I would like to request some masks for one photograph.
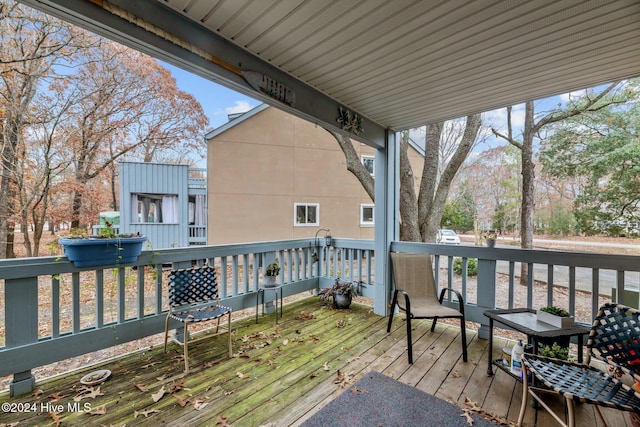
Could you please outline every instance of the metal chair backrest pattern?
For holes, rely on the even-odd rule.
[[[636,309],[611,303],[606,303],[599,310],[592,327],[587,344],[589,351],[587,363],[591,357],[604,361],[614,369],[619,370],[634,377],[635,381],[640,381],[640,326],[639,313]]]
[[[213,302],[218,303],[219,297],[215,268],[208,265],[203,266],[171,271],[169,275],[169,304],[174,308],[198,303]]]

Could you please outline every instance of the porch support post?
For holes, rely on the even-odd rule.
[[[398,207],[399,195],[398,163],[399,159],[399,147],[396,141],[396,134],[387,129],[385,148],[377,149],[374,163],[375,173],[375,203],[374,207],[375,229],[374,237],[375,259],[375,268],[374,313],[383,316],[388,315],[388,304],[391,292],[391,280],[389,264],[389,250],[391,242],[398,239],[399,233]]]
[[[487,309],[495,309],[496,293],[496,261],[494,260],[478,259],[477,293],[477,305],[483,311]],[[481,326],[478,332],[478,337],[482,339],[489,339],[489,319],[482,315]]]
[[[38,341],[38,280],[36,276],[19,279],[9,279],[5,281],[6,347],[10,348],[33,343]],[[14,373],[10,388],[10,396],[16,396],[34,391],[35,385],[35,378],[29,369],[28,371]]]

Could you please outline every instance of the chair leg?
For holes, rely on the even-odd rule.
[[[430,328],[431,332],[434,332],[438,318],[436,317],[434,317],[432,321],[431,330]]]
[[[575,407],[574,403],[572,399],[567,397],[566,400],[566,405],[568,413],[568,417],[567,424],[568,427],[575,427]],[[606,422],[604,425],[606,426]]]
[[[461,326],[462,350],[463,352],[463,362],[467,362],[467,350],[466,329],[465,320],[464,318],[460,318]]]
[[[389,318],[388,322],[387,333],[391,332],[391,327],[394,315],[396,304],[397,306],[397,302],[398,292],[394,291],[392,302],[390,308]]]
[[[218,334],[219,330],[220,322],[220,317],[217,318],[216,334]]]
[[[408,313],[406,317],[407,331],[408,355],[408,360],[409,364],[413,364],[412,344],[411,323],[411,317]]]
[[[184,329],[184,351],[185,369],[185,373],[189,374],[189,370],[188,349],[188,322],[185,322]]]
[[[597,405],[594,405],[595,410],[598,415],[599,418],[602,423],[605,427],[609,426],[608,425],[605,420],[602,413]]]
[[[231,326],[231,312],[229,312],[228,315],[228,323],[227,327],[228,331],[228,341],[229,353],[229,357],[232,358],[233,356],[232,346],[231,331],[230,324]]]
[[[516,426],[521,427],[523,422],[527,406],[528,398],[528,374],[527,369],[525,364],[523,362],[523,375],[522,394],[522,398],[519,416]]]
[[[164,347],[164,351],[166,354],[167,349],[168,331],[169,319],[169,315],[167,315],[165,323],[165,328]]]

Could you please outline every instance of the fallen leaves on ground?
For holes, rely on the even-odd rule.
[[[242,373],[242,372],[238,372],[237,371],[236,376],[242,379],[246,379],[250,378],[249,376]]]

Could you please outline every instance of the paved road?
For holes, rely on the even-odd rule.
[[[606,247],[626,249],[640,249],[639,245],[609,243],[591,242],[582,242],[538,239],[534,239],[534,244],[547,243],[572,245],[577,246],[602,247]],[[611,289],[616,286],[616,271],[608,270],[600,270],[600,294],[607,295],[611,295]],[[576,286],[578,290],[591,291],[592,270],[585,268],[576,268]],[[557,266],[554,269],[554,284],[558,286],[568,286],[569,278],[569,267]],[[640,289],[640,272],[625,272],[625,289],[634,290]],[[547,265],[534,264],[534,279],[547,282]],[[502,274],[508,274],[508,262],[497,262],[497,271]],[[473,236],[460,236],[464,243],[474,241]],[[520,268],[520,263],[516,263],[515,268],[516,274],[519,274]],[[507,241],[513,242],[512,238],[506,238]],[[505,245],[505,247],[512,247],[512,245]],[[500,238],[497,245],[500,246]]]

